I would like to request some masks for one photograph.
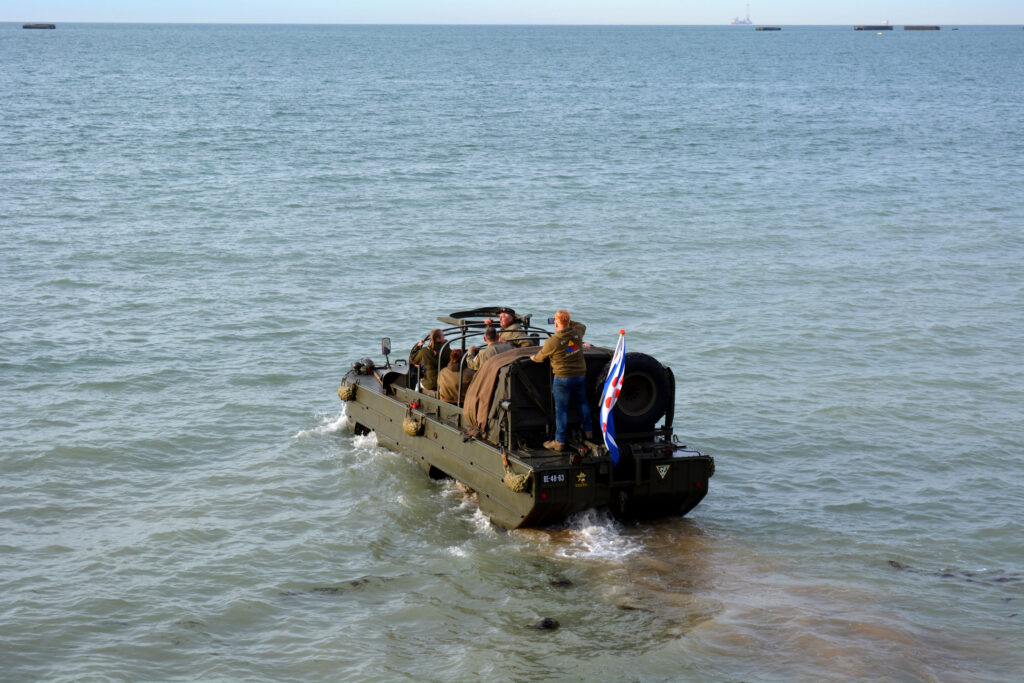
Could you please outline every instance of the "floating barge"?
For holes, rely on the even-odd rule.
[[[764,26],[766,27],[758,27],[754,30],[759,31],[780,31],[782,27],[770,27]]]
[[[908,25],[903,27],[905,31],[936,31],[940,30],[941,26],[916,25],[914,26]]]
[[[876,31],[893,30],[893,26],[888,24],[882,25],[862,25],[854,26],[854,30],[859,31]]]
[[[27,24],[23,24],[22,29],[54,29],[56,28],[55,24],[39,23],[31,23]]]

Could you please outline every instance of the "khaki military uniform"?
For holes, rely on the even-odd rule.
[[[499,341],[478,350],[477,354],[466,361],[466,366],[473,370],[478,370],[486,360],[494,356],[507,351],[513,350],[514,347],[510,344]]]
[[[431,346],[425,345],[412,349],[409,358],[409,364],[420,365],[422,370],[421,385],[423,389],[432,390],[436,390],[437,386],[438,370],[438,359],[436,350]]]
[[[438,375],[438,397],[443,401],[454,404],[459,400],[459,373],[458,369],[454,369],[449,366],[441,370]],[[468,386],[476,372],[468,368],[464,368],[462,375],[462,389],[461,396],[465,398]]]
[[[524,347],[532,345],[533,341],[529,337],[527,333],[522,330],[518,322],[513,322],[506,326],[502,327],[498,334],[499,340],[513,345],[517,347]]]

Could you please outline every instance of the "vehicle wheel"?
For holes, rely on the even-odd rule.
[[[672,394],[667,371],[663,365],[653,357],[642,353],[630,352],[625,354],[625,369],[621,391],[612,414],[617,433],[652,430],[659,419],[667,413]],[[604,384],[611,366],[610,361],[599,374],[595,388],[595,393],[598,397],[602,395]]]
[[[372,430],[361,424],[357,422],[354,422],[352,427],[353,433],[357,436],[363,436],[369,434]]]

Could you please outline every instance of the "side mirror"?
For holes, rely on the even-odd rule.
[[[391,345],[391,341],[390,337],[383,337],[381,340],[381,346],[382,354],[386,356],[390,354],[392,349]]]

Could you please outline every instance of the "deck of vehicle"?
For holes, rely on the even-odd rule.
[[[613,351],[597,347],[586,348],[587,383],[595,424],[584,430],[576,410],[570,409],[570,435],[561,454],[544,449],[543,443],[555,433],[550,365],[536,363],[528,358],[540,349],[534,345],[498,354],[484,363],[457,406],[420,392],[416,369],[403,361],[389,362],[390,342],[386,340],[383,364],[363,358],[344,376],[339,390],[356,433],[375,432],[380,445],[409,455],[432,477],[452,477],[476,492],[481,511],[497,524],[508,529],[553,523],[576,512],[604,505],[623,517],[650,517],[686,514],[706,496],[708,481],[714,472],[714,459],[677,442],[672,431],[676,383],[671,371],[646,354],[627,354],[622,393],[613,415],[617,427],[620,461],[614,465],[595,425],[599,414],[597,402]],[[497,317],[497,308],[482,308],[441,317],[449,341],[440,351],[441,367],[445,366],[452,347],[465,349],[471,344],[481,344],[485,317]],[[518,320],[537,345],[551,334],[547,329],[532,326],[528,315]],[[595,431],[595,441],[584,440],[583,431]]]

